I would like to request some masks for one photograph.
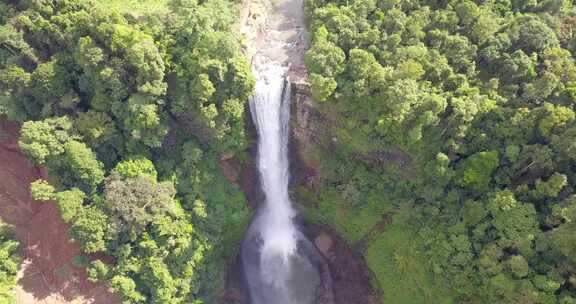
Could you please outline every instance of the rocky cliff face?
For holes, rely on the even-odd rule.
[[[321,271],[324,288],[319,303],[324,304],[332,303],[339,304],[372,304],[381,303],[376,291],[372,286],[372,275],[365,262],[360,252],[356,251],[339,236],[334,230],[319,223],[303,223],[304,232],[309,239],[313,241],[324,260]],[[303,78],[299,78],[292,82],[292,95],[290,152],[291,162],[291,188],[296,191],[300,186],[313,191],[322,187],[322,177],[320,172],[310,156],[318,146],[327,152],[338,147],[333,139],[328,127],[326,119],[311,96],[310,85]],[[305,208],[315,208],[302,201],[296,201]]]
[[[314,167],[311,160],[307,157],[310,153],[312,148],[320,142],[319,134],[317,130],[321,120],[321,116],[315,106],[314,102],[311,97],[310,86],[304,79],[291,82],[292,90],[290,142],[291,170],[291,176],[292,178],[291,185],[294,189],[295,186],[316,187],[320,185],[319,175]]]
[[[302,221],[303,232],[314,244],[324,259],[320,266],[322,281],[322,289],[319,295],[319,304],[374,304],[381,303],[375,290],[372,286],[371,274],[364,261],[363,257],[348,244],[331,228],[318,223],[306,223]],[[301,78],[291,82],[292,89],[290,149],[291,189],[295,190],[302,186],[310,190],[319,189],[322,185],[322,176],[310,156],[315,147],[321,146],[325,149],[337,148],[328,130],[325,118],[311,97],[309,84]],[[232,181],[238,182],[245,193],[252,208],[256,208],[263,195],[258,183],[258,175],[254,162],[247,162],[240,171],[236,171],[236,178]],[[223,303],[235,302],[248,304],[242,281],[240,265],[231,260],[228,289],[223,299]],[[315,208],[306,202],[296,201],[304,208]],[[248,120],[248,130],[252,137],[256,135]],[[256,157],[255,144],[251,149],[250,155]]]

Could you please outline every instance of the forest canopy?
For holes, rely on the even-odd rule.
[[[217,165],[220,155],[236,155],[241,159],[247,144],[244,123],[245,104],[255,84],[238,38],[231,30],[237,15],[235,3],[225,0],[194,1],[176,0],[163,2],[167,7],[156,12],[121,11],[95,1],[68,0],[64,1],[0,1],[0,113],[22,124],[19,145],[34,164],[44,166],[55,180],[51,185],[41,180],[32,183],[31,192],[36,200],[57,204],[63,220],[71,224],[70,234],[86,253],[104,253],[113,257],[114,264],[92,259],[88,266],[89,280],[103,280],[128,303],[211,303],[224,285],[224,262],[232,252],[223,243],[237,242],[248,217],[243,194],[225,179]]]
[[[307,0],[305,9],[310,18],[312,45],[305,58],[310,74],[312,94],[320,104],[319,109],[330,126],[318,148],[320,166],[326,179],[315,193],[302,193],[318,203],[318,210],[309,212],[317,219],[335,226],[352,242],[359,240],[377,219],[376,210],[394,214],[392,228],[381,233],[366,251],[368,261],[384,291],[384,303],[454,303],[576,303],[576,250],[574,237],[576,165],[575,142],[576,67],[574,57],[576,50],[576,12],[570,0],[517,1]],[[415,292],[407,298],[399,291],[409,285],[423,294],[421,301]],[[412,278],[400,284],[388,282],[397,278]],[[396,248],[389,248],[396,239],[405,240]],[[403,216],[407,207],[411,214]]]
[[[387,303],[503,303],[576,304],[576,61],[576,11],[572,0],[305,0],[305,10],[309,20],[310,48],[305,57],[312,94],[323,124],[316,129],[317,145],[310,148],[322,179],[316,189],[296,189],[302,200],[309,203],[304,211],[309,220],[330,225],[365,256]],[[0,0],[0,114],[22,124],[19,145],[34,165],[45,166],[53,181],[36,180],[29,188],[38,202],[55,204],[86,255],[97,253],[112,256],[113,264],[96,258],[86,263],[90,281],[104,281],[128,303],[213,303],[223,287],[225,262],[233,252],[248,219],[244,195],[224,177],[218,164],[223,157],[244,160],[247,147],[245,105],[255,85],[234,24],[238,20],[237,3],[227,0],[169,0],[161,10],[139,11],[123,10],[91,0]],[[0,225],[0,261],[0,302],[14,282],[17,243]],[[390,223],[381,231],[371,229],[390,217]]]

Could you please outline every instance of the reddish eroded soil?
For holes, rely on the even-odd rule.
[[[29,192],[29,183],[39,178],[46,178],[46,174],[41,168],[32,166],[17,144],[19,126],[0,117],[0,129],[2,136],[0,140],[0,216],[6,222],[14,226],[15,232],[21,241],[23,262],[16,290],[17,304],[37,304],[83,303],[106,304],[121,303],[117,297],[107,292],[106,285],[90,283],[86,279],[85,269],[76,268],[71,264],[74,257],[81,254],[81,250],[78,244],[71,242],[68,232],[70,226],[62,221],[55,204],[34,202],[31,198]]]

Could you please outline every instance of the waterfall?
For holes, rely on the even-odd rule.
[[[246,6],[243,22],[242,32],[247,38],[247,50],[256,80],[255,92],[249,103],[252,118],[258,134],[257,166],[263,198],[244,236],[241,251],[241,262],[244,281],[250,304],[316,304],[320,286],[320,275],[319,268],[321,257],[314,245],[302,233],[294,220],[297,214],[290,199],[288,191],[289,175],[289,163],[288,152],[291,88],[289,77],[302,80],[306,75],[303,59],[307,41],[303,40],[305,28],[303,9],[303,0],[245,0]]]
[[[296,246],[296,230],[292,221],[294,213],[288,194],[289,168],[287,145],[289,132],[290,102],[290,87],[284,78],[285,68],[272,63],[259,73],[254,96],[250,101],[250,108],[255,125],[258,131],[259,138],[258,147],[258,167],[260,174],[261,185],[265,196],[265,204],[261,215],[262,225],[268,228],[262,230],[263,250],[262,248],[263,263],[274,263],[275,258],[281,258],[281,263],[288,263],[290,255],[294,253]]]
[[[247,232],[243,245],[242,260],[250,297],[251,304],[310,304],[315,303],[317,287],[319,283],[319,276],[317,268],[309,258],[313,245],[303,236],[294,223],[293,219],[296,214],[288,195],[289,171],[288,146],[290,111],[290,84],[286,77],[287,68],[275,63],[268,63],[260,66],[255,72],[257,79],[255,93],[250,102],[250,109],[254,123],[258,133],[258,153],[257,164],[264,201],[259,208]]]

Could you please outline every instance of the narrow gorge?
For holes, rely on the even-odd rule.
[[[317,303],[320,284],[319,262],[320,256],[313,245],[299,230],[294,220],[296,213],[288,194],[289,171],[288,144],[289,138],[291,87],[290,77],[303,77],[304,25],[302,13],[303,3],[297,0],[277,3],[259,2],[249,4],[245,21],[245,34],[252,43],[248,45],[248,52],[251,58],[252,70],[256,77],[256,87],[254,95],[250,101],[250,110],[254,124],[257,130],[258,142],[257,166],[264,198],[254,216],[243,241],[241,254],[242,266],[250,303],[255,304],[275,303],[280,304],[312,304]],[[256,11],[253,6],[260,6]]]

